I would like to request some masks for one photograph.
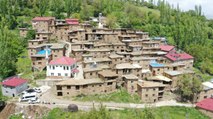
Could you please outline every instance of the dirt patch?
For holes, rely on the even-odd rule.
[[[10,117],[10,115],[15,113],[15,109],[16,105],[13,103],[9,103],[11,104],[7,104],[4,109],[0,112],[0,119],[6,119]]]
[[[15,103],[9,103],[11,104],[7,104],[5,108],[1,111],[3,112],[0,112],[0,119],[6,119],[10,117],[10,116],[14,114],[18,114],[22,113],[25,117],[28,117],[32,119],[42,119],[43,116],[47,114],[50,110],[49,108],[41,106],[35,105],[25,105],[23,106],[22,104],[22,106],[14,104]]]

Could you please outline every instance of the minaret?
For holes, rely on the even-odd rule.
[[[45,53],[46,67],[48,64],[49,57],[48,54],[48,46],[46,44]]]
[[[99,13],[99,17],[98,21],[99,19],[98,28],[103,28],[102,19],[101,21],[102,15],[102,13]]]

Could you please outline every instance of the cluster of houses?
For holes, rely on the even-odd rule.
[[[176,89],[178,80],[181,80],[181,76],[185,74],[194,74],[193,69],[192,71],[194,58],[190,55],[182,51],[177,50],[175,47],[166,43],[166,39],[161,37],[151,38],[149,37],[149,33],[135,30],[122,28],[114,29],[103,28],[103,26],[96,28],[92,27],[89,23],[85,22],[81,23],[76,19],[67,19],[59,20],[52,17],[36,17],[32,19],[32,26],[36,33],[36,38],[28,41],[28,52],[29,56],[32,61],[32,70],[46,70],[47,79],[60,79],[53,86],[55,95],[60,97],[75,96],[83,94],[87,95],[109,93],[117,91],[121,87],[125,88],[130,94],[138,94],[143,102],[147,102],[149,103],[158,101],[163,99],[165,91],[171,91]],[[208,98],[211,92],[207,93],[206,88],[198,97],[199,101],[205,98]],[[25,27],[19,30],[21,36],[25,37],[28,31]],[[78,75],[82,75],[80,79],[75,78],[80,76]],[[7,83],[2,83],[7,87]]]

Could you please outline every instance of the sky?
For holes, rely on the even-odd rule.
[[[202,7],[202,11],[207,18],[213,18],[213,0],[167,0],[169,3],[175,5],[173,6],[177,6],[178,2],[179,3],[179,7],[183,10],[185,11],[187,10],[194,9],[195,7],[195,5],[201,5]]]

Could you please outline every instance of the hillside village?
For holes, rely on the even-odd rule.
[[[80,23],[78,19],[57,19],[54,17],[36,17],[32,19],[32,27],[36,32],[36,38],[28,41],[28,55],[32,62],[32,71],[46,71],[46,79],[37,81],[37,84],[41,86],[46,85],[51,86],[52,91],[56,97],[73,97],[81,95],[108,94],[116,91],[121,88],[126,89],[129,94],[138,94],[142,103],[152,103],[164,100],[164,92],[172,92],[176,90],[178,81],[186,74],[189,75],[194,75],[193,67],[194,57],[187,53],[178,49],[174,46],[167,44],[166,38],[162,37],[158,37],[150,38],[148,32],[141,31],[123,28],[111,29],[105,27],[104,19],[103,17],[99,17],[97,29],[87,22]],[[13,97],[19,95],[23,91],[27,89],[27,81],[17,77],[12,77],[2,82],[2,91],[4,95]],[[210,82],[203,82],[203,91],[196,96],[198,102],[206,98],[210,98],[212,95],[213,84]],[[20,28],[20,36],[25,37],[30,29],[24,28]]]
[[[175,47],[167,44],[165,38],[157,37],[153,39],[149,38],[149,33],[142,31],[137,31],[135,30],[122,28],[118,29],[109,29],[104,27],[104,19],[99,18],[98,28],[93,28],[89,23],[79,23],[78,19],[70,19],[58,20],[53,17],[36,17],[32,19],[33,30],[36,30],[36,38],[28,41],[28,54],[32,61],[32,70],[42,70],[46,69],[47,82],[54,82],[53,88],[55,91],[55,95],[60,96],[76,96],[82,94],[88,95],[89,94],[93,94],[110,93],[116,91],[118,87],[124,87],[130,94],[137,93],[141,98],[142,102],[155,102],[161,100],[165,91],[170,91],[175,89],[178,81],[183,74],[193,74],[192,68],[194,57],[182,51],[178,51]],[[24,35],[26,31],[21,29],[20,34]],[[56,38],[55,42],[52,41]]]

